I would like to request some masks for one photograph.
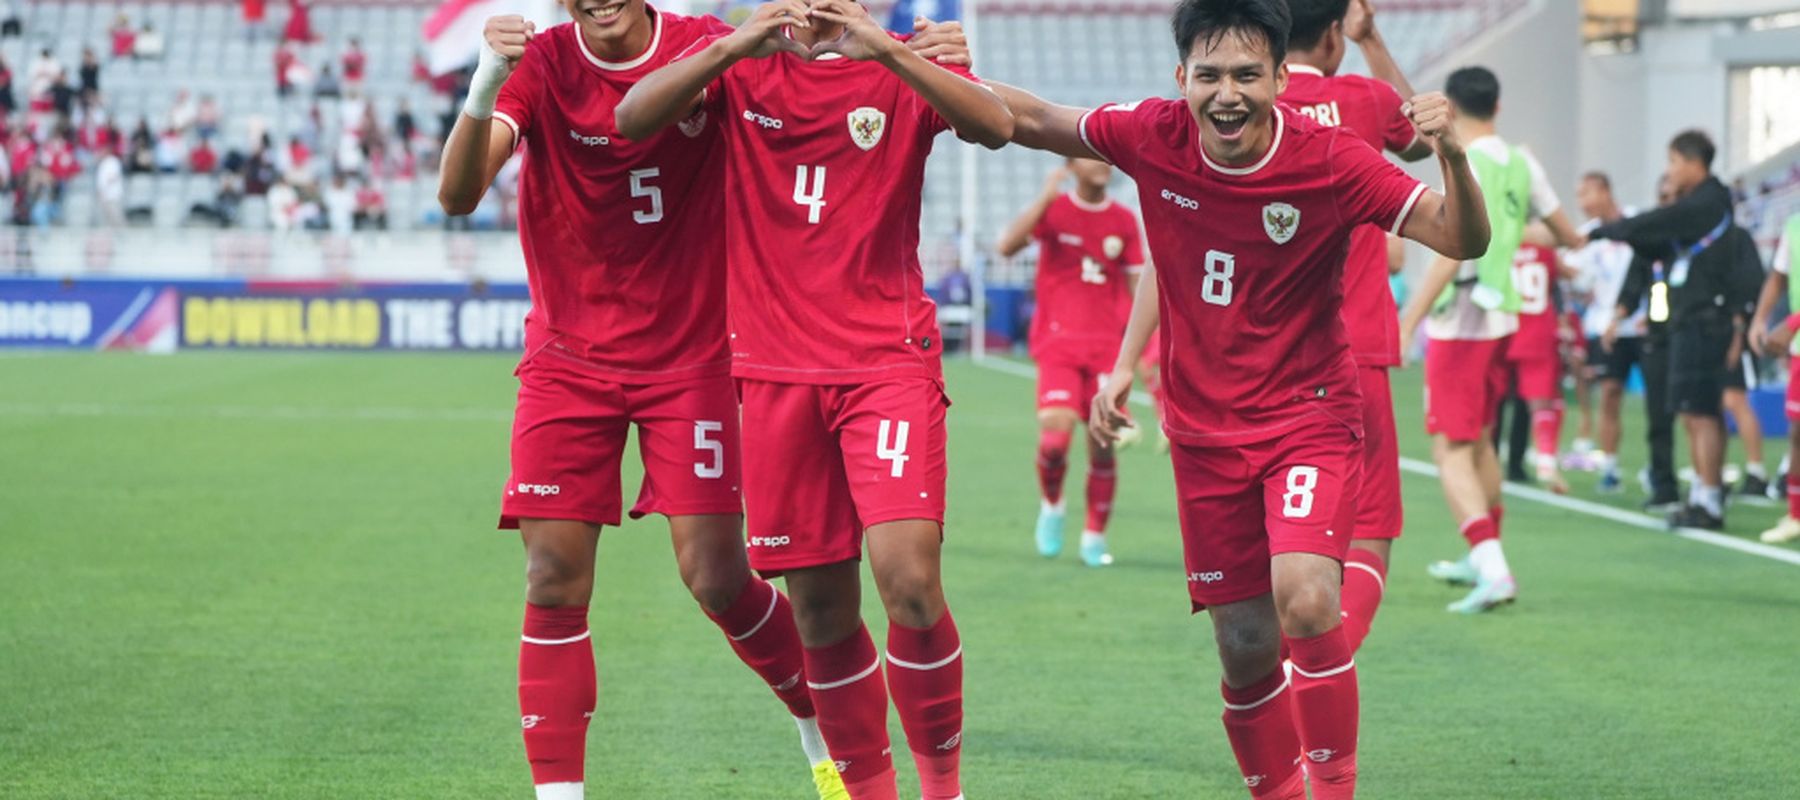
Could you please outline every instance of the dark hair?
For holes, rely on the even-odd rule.
[[[1710,172],[1717,149],[1710,137],[1701,130],[1689,130],[1676,135],[1670,142],[1669,149],[1690,160],[1699,162]]]
[[[1492,120],[1496,114],[1500,95],[1500,86],[1496,74],[1483,67],[1476,66],[1458,69],[1449,75],[1445,85],[1445,93],[1461,113],[1480,120]]]
[[[1286,59],[1288,34],[1292,21],[1286,0],[1180,0],[1173,13],[1172,30],[1181,60],[1185,63],[1196,41],[1203,38],[1209,46],[1227,34],[1264,38],[1277,68]]]
[[[1610,193],[1613,189],[1609,174],[1603,171],[1595,170],[1582,174],[1582,180],[1594,182],[1598,184]]]
[[[1347,13],[1350,0],[1289,0],[1292,22],[1289,34],[1289,50],[1309,51],[1317,47],[1332,24],[1343,20]]]

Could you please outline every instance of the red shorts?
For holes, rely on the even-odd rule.
[[[1323,421],[1298,427],[1268,441],[1228,447],[1173,446],[1173,460],[1189,592],[1194,610],[1240,601],[1271,591],[1270,559],[1273,555],[1291,552],[1315,553],[1342,560],[1348,550],[1354,526],[1362,457],[1361,445],[1352,430],[1336,422]]]
[[[1800,422],[1800,357],[1790,357],[1789,377],[1785,399],[1785,407],[1787,419],[1791,422]]]
[[[1098,393],[1105,379],[1110,373],[1110,366],[1079,365],[1069,361],[1045,360],[1038,364],[1037,393],[1037,407],[1040,411],[1053,408],[1067,408],[1076,411],[1084,420],[1087,416],[1093,399]]]
[[[738,381],[743,407],[745,462],[745,500],[751,565],[764,574],[841,562],[860,557],[864,529],[884,522],[917,519],[944,521],[946,474],[946,413],[949,403],[940,383],[927,377],[830,386],[780,383],[746,379]]]
[[[579,361],[547,348],[517,369],[520,384],[511,444],[511,473],[506,485],[499,526],[503,529],[517,528],[520,519],[571,519],[602,525],[619,525],[622,505],[621,458],[632,422],[638,426],[639,448],[645,476],[630,515],[741,514],[738,416],[737,399],[731,379],[721,375],[658,384],[628,385],[603,381],[580,371]]]
[[[1363,422],[1364,432],[1361,488],[1358,494],[1353,537],[1361,539],[1395,539],[1400,537],[1403,525],[1398,443],[1388,367],[1361,366],[1358,370],[1363,398]]]
[[[1517,391],[1520,398],[1528,402],[1560,399],[1563,364],[1557,359],[1538,358],[1527,360],[1516,360],[1508,362],[1516,380]]]
[[[1429,342],[1425,358],[1426,391],[1425,395],[1426,429],[1429,434],[1442,434],[1453,441],[1477,441],[1495,418],[1505,393],[1508,374],[1504,357],[1508,347],[1508,340],[1433,340]]]

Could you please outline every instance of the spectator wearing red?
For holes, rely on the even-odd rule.
[[[286,173],[290,175],[297,173],[303,173],[308,170],[313,152],[298,136],[291,137],[286,152]]]
[[[265,25],[267,10],[267,0],[242,0],[242,16],[248,37],[252,42],[259,38]]]
[[[294,66],[299,62],[298,58],[291,45],[285,42],[274,50],[274,64],[277,90],[280,97],[286,98],[292,94],[294,86],[291,76]]]
[[[196,174],[209,175],[216,171],[219,165],[219,158],[209,139],[202,139],[189,153],[189,171]]]
[[[4,58],[0,56],[0,113],[9,118],[17,108],[17,102],[14,90],[14,77],[10,65]]]
[[[363,179],[356,192],[355,200],[354,227],[358,229],[371,228],[385,230],[388,225],[388,216],[384,195],[374,183]]]
[[[346,51],[342,58],[342,70],[344,82],[349,89],[360,89],[366,76],[367,58],[361,47],[359,38],[351,37]]]
[[[290,13],[281,39],[285,42],[307,44],[316,41],[317,37],[310,24],[310,11],[308,7],[308,0],[289,0]]]
[[[113,25],[110,30],[112,57],[116,59],[134,55],[137,31],[132,27],[127,15],[121,13],[117,16]]]

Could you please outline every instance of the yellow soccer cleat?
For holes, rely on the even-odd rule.
[[[850,796],[833,762],[829,761],[822,761],[812,767],[813,778],[820,800],[850,800]]]

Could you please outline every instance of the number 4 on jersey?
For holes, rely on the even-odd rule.
[[[796,171],[796,180],[793,198],[795,203],[808,208],[808,223],[819,224],[822,210],[826,204],[824,199],[826,174],[826,167],[822,165],[812,167],[810,186],[808,179],[808,166],[798,165]]]

